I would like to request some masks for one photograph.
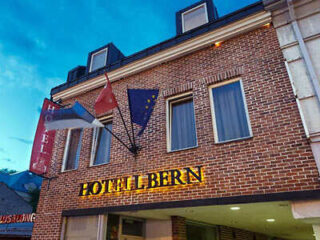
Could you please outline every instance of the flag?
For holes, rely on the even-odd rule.
[[[146,127],[148,122],[150,118],[157,100],[159,92],[159,90],[155,89],[128,89],[128,95],[129,105],[131,117],[132,122],[137,124],[141,126],[142,127],[138,134],[139,137],[143,132]]]
[[[55,137],[56,131],[47,131],[44,124],[44,114],[40,114],[40,116],[37,127],[32,150],[30,163],[29,167],[29,171],[38,174],[43,174],[47,173],[49,168],[52,154]],[[42,112],[50,110],[59,109],[60,107],[59,105],[45,98],[42,108]]]
[[[107,81],[107,82],[103,90],[102,90],[95,103],[95,110],[97,115],[100,114],[107,112],[118,106],[115,96],[112,91],[112,89],[110,81],[107,75],[107,73],[105,73],[105,74]]]
[[[55,110],[49,110],[44,112],[45,126],[47,130],[61,129],[72,128],[85,128],[100,127],[104,127],[104,125],[86,110],[80,103],[76,101],[74,105],[70,108],[61,109]]]

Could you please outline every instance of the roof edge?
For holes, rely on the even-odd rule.
[[[59,85],[51,90],[51,95],[54,100],[63,99],[78,95],[79,91],[74,89],[78,87],[80,89],[85,85],[86,90],[93,89],[104,85],[105,81],[103,74],[105,71],[109,72],[109,78],[112,82],[148,69],[163,62],[167,62],[179,57],[213,44],[216,41],[226,40],[246,32],[257,28],[267,23],[271,22],[271,14],[265,10],[261,1],[234,12],[211,23],[202,26],[191,31],[173,38],[129,56],[111,65],[83,77],[75,81]],[[142,61],[144,67],[140,66]],[[134,65],[139,65],[139,69]],[[188,44],[188,48],[184,47]]]

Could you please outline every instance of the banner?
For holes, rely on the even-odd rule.
[[[55,136],[55,131],[47,131],[44,124],[44,116],[43,112],[49,110],[59,109],[60,107],[59,105],[54,103],[47,99],[45,99],[43,103],[42,110],[39,120],[34,140],[33,145],[30,164],[29,171],[34,173],[40,175],[47,173],[50,163],[53,147]]]
[[[0,224],[20,223],[29,222],[34,222],[35,218],[35,213],[31,213],[29,214],[22,214],[8,215],[4,215],[0,216]]]

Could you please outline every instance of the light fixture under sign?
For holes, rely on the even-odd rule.
[[[275,222],[275,219],[266,219],[267,222]]]
[[[230,207],[230,211],[231,210],[235,211],[240,210],[240,207]]]

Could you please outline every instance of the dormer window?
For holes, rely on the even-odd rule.
[[[105,48],[97,52],[92,54],[91,57],[90,72],[94,71],[105,66],[107,61],[107,52],[108,48]]]
[[[200,1],[195,3],[177,12],[176,13],[176,25],[177,35],[184,34],[184,33],[188,34],[188,31],[194,29],[199,28],[203,25],[210,23],[217,19],[218,19],[218,13],[216,8],[214,5],[212,0],[202,0]]]
[[[208,16],[207,7],[206,3],[204,3],[191,9],[182,13],[182,22],[183,32],[185,32],[195,28],[204,24],[208,23]]]

